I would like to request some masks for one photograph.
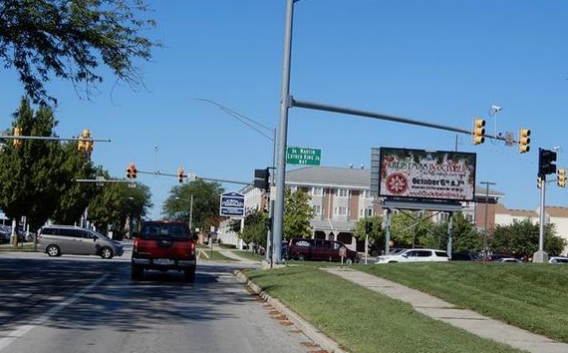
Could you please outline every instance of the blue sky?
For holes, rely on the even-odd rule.
[[[471,136],[398,123],[294,108],[289,113],[288,145],[322,149],[322,166],[346,167],[350,164],[369,168],[372,147],[398,147],[477,152],[477,180],[497,183],[493,188],[506,194],[502,200],[508,208],[537,209],[540,195],[536,186],[539,147],[550,149],[559,145],[558,166],[567,168],[568,56],[568,2],[559,0],[542,1],[438,0],[431,1],[329,0],[302,0],[295,4],[291,81],[291,94],[298,99],[377,112],[468,129],[475,117],[486,118],[488,134],[513,132],[516,138],[521,127],[532,130],[531,152],[519,155],[517,146],[508,147],[502,142],[488,141],[478,147],[471,144]],[[63,137],[75,136],[88,127],[94,138],[111,139],[111,143],[96,143],[92,159],[117,178],[124,178],[127,165],[134,161],[140,171],[174,173],[180,167],[201,177],[251,182],[255,169],[269,166],[272,158],[272,141],[213,105],[195,98],[212,100],[270,128],[278,128],[286,0],[192,0],[178,1],[149,0],[159,27],[147,34],[163,43],[164,47],[156,49],[152,61],[139,63],[145,87],[136,90],[108,75],[90,100],[82,99],[68,82],[54,81],[47,87],[59,98],[57,133]],[[0,97],[0,126],[9,127],[23,90],[13,71],[2,70],[0,76],[4,88]],[[140,174],[138,179],[152,189],[154,207],[149,217],[160,218],[163,202],[178,179]],[[547,205],[566,206],[567,190],[548,183]],[[497,115],[489,116],[491,104],[503,107]],[[227,191],[238,190],[240,185],[224,184]]]

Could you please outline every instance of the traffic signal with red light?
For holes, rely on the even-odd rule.
[[[485,139],[484,134],[485,136],[485,120],[483,119],[475,119],[474,121],[473,134],[473,141],[474,145],[476,145],[484,143]]]
[[[528,129],[521,129],[519,135],[519,152],[522,154],[530,151],[530,147],[529,145],[531,140],[530,137],[531,131]]]
[[[136,179],[137,175],[137,171],[136,167],[134,163],[130,163],[126,171],[127,173],[127,178],[130,179]]]
[[[177,176],[178,174],[178,181],[179,183],[183,183],[184,176],[184,172],[183,168],[179,168],[178,171]]]

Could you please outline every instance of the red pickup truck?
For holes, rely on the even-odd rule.
[[[192,234],[187,224],[183,222],[157,221],[146,221],[141,226],[140,232],[132,234],[135,238],[133,246],[131,265],[131,271],[132,279],[137,280],[143,279],[144,270],[156,270],[165,271],[172,270],[183,271],[184,275],[184,279],[188,282],[194,282],[196,269],[196,239]]]

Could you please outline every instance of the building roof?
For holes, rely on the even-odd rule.
[[[546,209],[546,214],[547,214],[551,217],[553,217],[568,218],[568,207],[554,206],[546,206],[545,211]]]
[[[369,189],[370,185],[370,169],[343,168],[339,167],[327,167],[318,166],[314,167],[305,167],[286,171],[286,184],[299,185],[329,187],[338,186],[355,189]]]
[[[497,203],[496,205],[495,212],[497,214],[506,214],[515,217],[520,217],[531,218],[538,217],[538,212],[534,210],[508,209],[505,205],[501,203]]]

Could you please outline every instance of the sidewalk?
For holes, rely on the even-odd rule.
[[[558,342],[543,336],[538,335],[481,315],[471,310],[459,309],[454,305],[418,291],[384,279],[351,269],[335,267],[322,269],[328,272],[341,277],[371,290],[401,301],[411,304],[416,311],[430,317],[444,322],[472,333],[481,337],[509,345],[515,348],[534,353],[568,353],[568,344]]]

